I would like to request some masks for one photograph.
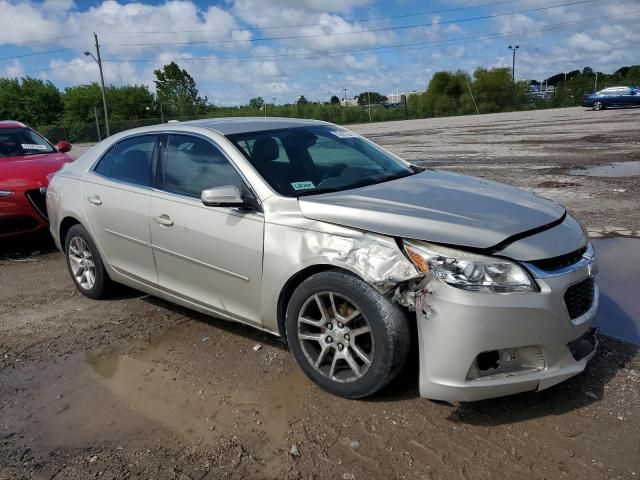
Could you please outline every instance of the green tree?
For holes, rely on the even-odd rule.
[[[259,110],[263,108],[264,104],[264,100],[263,98],[259,96],[260,97],[255,97],[250,99],[249,102],[249,108],[255,110]]]
[[[162,105],[164,111],[179,117],[183,117],[206,112],[207,99],[200,97],[195,81],[185,69],[181,69],[174,61],[169,64],[164,65],[162,69],[153,70],[156,77],[154,81],[156,88],[158,100]]]
[[[68,123],[90,123],[94,121],[94,108],[98,109],[99,115],[102,115],[102,100],[100,87],[96,82],[91,84],[69,87],[66,88],[63,96],[64,108],[64,120]],[[111,112],[112,116],[115,113]]]
[[[368,92],[363,92],[357,95],[357,101],[358,105],[369,105],[369,103],[374,104],[383,104],[387,102],[387,97],[377,92],[370,91]]]
[[[338,96],[334,95],[333,95],[330,100],[330,104],[334,105],[339,104],[340,104],[340,100]]]
[[[56,86],[50,82],[27,77],[20,79],[0,79],[0,118],[8,118],[18,120],[37,127],[53,123],[61,118],[63,111],[62,95]]]
[[[309,103],[307,99],[306,99],[304,95],[300,95],[297,100],[296,104],[300,106],[302,105],[306,105]]]

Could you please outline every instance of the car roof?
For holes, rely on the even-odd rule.
[[[12,120],[3,120],[1,121],[0,122],[0,128],[26,128],[26,125],[18,121]]]
[[[329,125],[326,122],[315,120],[288,118],[270,117],[229,117],[225,118],[215,118],[178,122],[179,125],[189,125],[211,129],[223,135],[280,129],[306,126]]]

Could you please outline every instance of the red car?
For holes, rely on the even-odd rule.
[[[0,239],[15,235],[42,231],[48,228],[46,205],[46,190],[49,180],[48,176],[57,171],[66,163],[74,161],[71,157],[65,154],[72,148],[70,143],[62,141],[55,147],[39,134],[22,123],[15,121],[0,121]]]

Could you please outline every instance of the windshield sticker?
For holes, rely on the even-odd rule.
[[[331,131],[331,133],[339,138],[358,138],[358,135],[349,131]]]
[[[299,190],[305,190],[312,189],[316,188],[312,181],[302,181],[300,182],[292,182],[291,185],[292,186],[294,190],[298,191]]]
[[[21,144],[21,147],[26,150],[43,150],[43,151],[48,149],[46,145],[34,144]]]

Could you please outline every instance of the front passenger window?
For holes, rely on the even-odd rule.
[[[215,145],[203,139],[186,135],[171,135],[168,140],[163,176],[164,191],[199,198],[203,190],[219,186],[234,185],[243,193],[245,189],[243,180],[227,159]]]

